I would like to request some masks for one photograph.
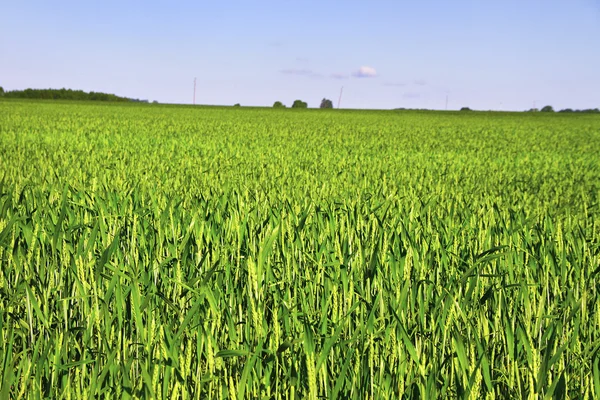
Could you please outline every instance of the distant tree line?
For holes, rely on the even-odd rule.
[[[600,113],[600,109],[596,108],[592,109],[584,109],[580,110],[578,109],[572,110],[574,109],[566,108],[568,109],[563,109],[557,112],[564,113]]]
[[[325,98],[323,98],[321,103],[320,106],[321,109],[329,109],[333,108],[333,104],[332,101]],[[291,107],[292,108],[307,108],[308,104],[307,103],[299,99],[294,101]],[[273,108],[286,108],[286,106],[280,101],[275,101],[273,105]]]
[[[578,109],[574,110],[570,108],[566,108],[568,109],[563,109],[557,112],[562,113],[592,113],[597,114],[595,113],[600,113],[600,109],[596,108],[592,109],[584,109],[580,110]],[[540,110],[533,108],[527,111],[532,112],[555,112],[554,108],[552,106],[548,105],[546,106],[545,106]]]
[[[4,88],[0,87],[0,96],[7,98],[40,99],[65,100],[99,101],[130,102],[148,102],[148,100],[133,99],[122,97],[112,94],[97,92],[85,92],[81,90],[63,89],[31,89],[8,91],[4,92]]]
[[[302,101],[303,100],[295,100],[292,105],[291,108],[306,108],[308,107],[307,103]],[[273,108],[286,108],[286,106],[280,101],[275,101],[273,105]]]

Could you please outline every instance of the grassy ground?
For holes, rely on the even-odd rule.
[[[593,115],[248,109],[15,101],[3,101],[0,110],[0,398],[154,397],[159,398],[394,398],[398,397],[521,398],[600,398],[600,306],[597,280],[600,269],[600,117]]]

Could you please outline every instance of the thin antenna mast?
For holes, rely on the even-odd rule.
[[[340,105],[342,97],[343,89],[343,85],[341,88],[339,97],[338,102],[337,108],[339,109],[340,107]]]
[[[196,102],[196,78],[194,78],[194,84],[193,99],[193,103],[195,106]]]

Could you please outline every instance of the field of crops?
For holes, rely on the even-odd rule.
[[[600,117],[594,115],[294,110],[14,101],[0,101],[0,398],[284,398],[534,398],[600,398]]]

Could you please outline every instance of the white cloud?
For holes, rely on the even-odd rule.
[[[376,70],[372,67],[366,66],[362,66],[352,75],[358,78],[365,78],[374,77],[378,76]]]

